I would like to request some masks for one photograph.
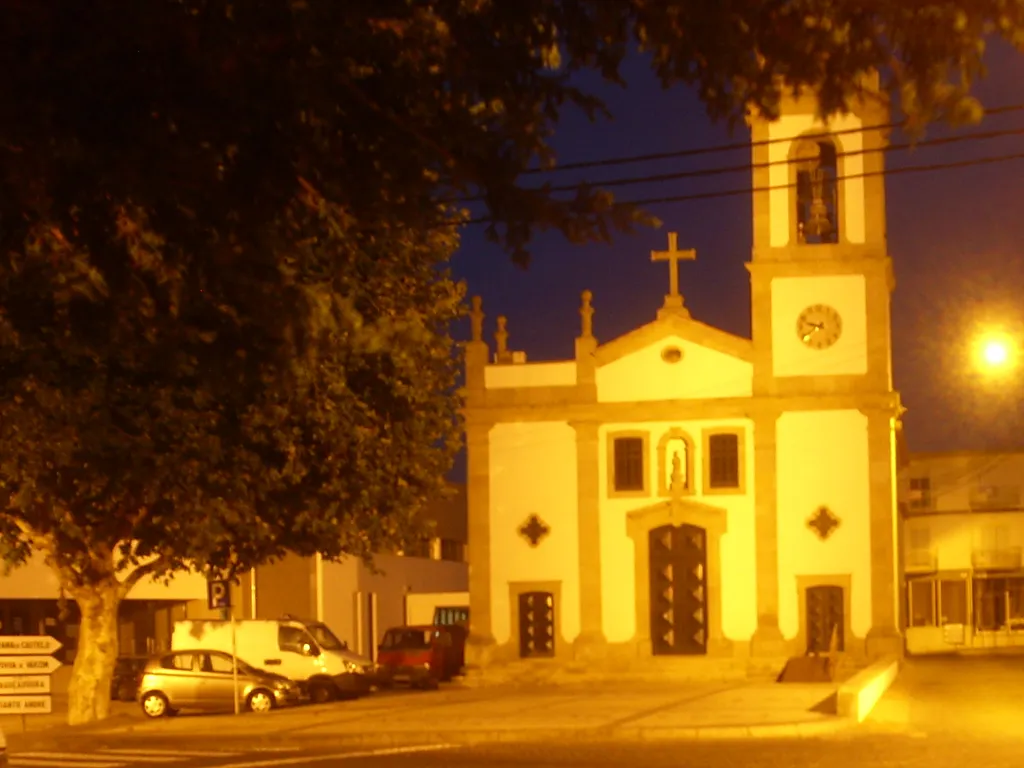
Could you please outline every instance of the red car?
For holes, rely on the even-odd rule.
[[[440,682],[450,680],[461,671],[464,661],[466,633],[464,626],[405,626],[388,629],[378,649],[377,674],[379,684],[386,687],[398,684],[404,684],[424,689],[436,688]]]

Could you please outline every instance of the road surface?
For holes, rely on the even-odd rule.
[[[623,766],[642,768],[721,768],[734,765],[746,768],[940,768],[1021,768],[1024,764],[1024,655],[993,658],[963,658],[911,661],[864,728],[822,739],[720,742],[510,743],[487,746],[363,748],[326,737],[314,741],[300,732],[279,734],[257,745],[248,737],[167,737],[156,734],[91,737],[64,747],[12,754],[11,768],[328,768],[339,765],[354,768],[526,768],[608,768]]]

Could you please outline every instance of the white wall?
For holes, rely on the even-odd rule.
[[[453,607],[463,606],[469,608],[469,592],[463,591],[459,592],[410,593],[405,596],[406,612],[405,622],[410,625],[424,625],[433,623],[435,609],[442,606]]]
[[[578,634],[580,625],[578,511],[576,444],[575,430],[564,422],[498,424],[490,430],[490,468],[491,606],[494,637],[499,644],[508,643],[511,633],[511,611],[508,582],[561,581],[561,604],[555,608],[559,612],[563,641],[572,642]],[[535,513],[552,531],[533,549],[517,530]]]
[[[752,392],[753,367],[751,363],[670,335],[663,340],[601,367],[595,372],[599,402],[634,402],[663,400],[750,397]],[[677,347],[683,351],[682,361],[670,364],[661,359],[661,351],[667,347]]]
[[[59,595],[59,582],[53,570],[46,565],[42,555],[32,555],[27,563],[14,569],[8,574],[0,574],[0,599],[57,599]],[[190,572],[180,572],[167,584],[144,577],[129,594],[127,600],[207,600],[207,582],[204,575]]]
[[[666,501],[657,496],[658,482],[657,444],[662,435],[676,427],[688,433],[695,445],[694,472],[696,493],[686,498],[726,510],[729,530],[721,539],[723,634],[729,640],[748,640],[756,628],[756,591],[753,445],[752,422],[742,419],[717,421],[624,423],[604,425],[599,432],[599,470],[603,615],[603,630],[609,642],[624,642],[632,639],[636,632],[636,588],[634,543],[627,535],[626,522],[628,512]],[[703,496],[700,480],[703,476],[702,430],[744,427],[746,431],[745,462],[746,483],[744,494]],[[651,458],[649,484],[651,495],[641,498],[608,498],[609,476],[607,440],[609,433],[622,430],[646,430],[650,432]]]
[[[871,627],[871,570],[868,426],[867,416],[855,410],[839,411],[790,412],[782,415],[777,422],[779,609],[780,628],[786,639],[797,637],[799,630],[799,612],[796,575],[833,576],[851,574],[852,582],[850,630],[862,638]],[[841,523],[826,541],[821,541],[806,523],[820,506],[829,507]]]
[[[864,274],[856,275],[813,276],[774,278],[771,284],[773,374],[778,377],[820,375],[865,375],[868,367],[866,281]],[[811,349],[798,336],[797,323],[800,313],[810,305],[823,304],[833,307],[840,314],[842,325],[841,335],[832,347],[824,349]]]
[[[489,365],[484,370],[485,386],[490,389],[551,386],[574,386],[576,382],[576,361],[560,361],[554,362]]]

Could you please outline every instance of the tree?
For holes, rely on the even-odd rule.
[[[818,93],[823,115],[842,110],[857,95],[861,74],[880,68],[915,122],[978,116],[966,92],[981,71],[981,35],[995,31],[1020,46],[1023,8],[1011,0],[852,3],[839,0],[734,3],[660,0],[167,0],[157,2],[2,0],[0,157],[0,534],[9,563],[41,551],[83,613],[80,649],[73,675],[69,720],[80,722],[104,716],[116,642],[116,605],[138,579],[187,567],[244,567],[288,551],[365,557],[410,535],[413,510],[437,490],[456,444],[454,372],[447,326],[460,310],[461,290],[442,269],[457,243],[458,197],[478,193],[487,208],[490,235],[524,265],[532,232],[553,227],[575,242],[605,238],[651,219],[599,189],[583,187],[569,200],[529,185],[523,171],[555,164],[547,142],[565,108],[605,115],[601,101],[575,84],[576,72],[596,69],[613,82],[630,45],[641,43],[663,83],[695,86],[713,118],[738,121],[749,106],[772,116],[783,82]]]

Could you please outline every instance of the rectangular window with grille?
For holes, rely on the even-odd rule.
[[[732,489],[739,488],[741,484],[740,469],[740,444],[739,435],[732,433],[714,434],[708,437],[706,462],[708,460],[708,487],[714,489]]]
[[[912,477],[909,481],[909,496],[908,500],[910,509],[931,509],[932,503],[930,481],[930,477]]]
[[[429,558],[431,557],[432,542],[430,537],[419,537],[407,543],[401,554],[406,557]]]
[[[446,561],[465,562],[465,546],[463,542],[452,539],[441,539],[441,559]]]
[[[641,437],[621,437],[614,440],[613,460],[614,484],[614,491],[634,491],[641,492],[646,489],[645,474],[645,440]]]

